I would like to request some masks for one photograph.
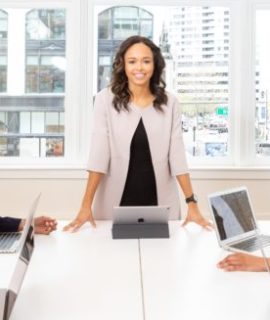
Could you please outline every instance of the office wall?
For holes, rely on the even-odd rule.
[[[79,208],[86,183],[87,173],[83,170],[58,170],[50,171],[44,170],[40,171],[36,170],[31,170],[31,172],[17,171],[17,172],[5,170],[1,173],[0,180],[0,215],[6,215],[21,216],[25,215],[30,202],[40,190],[42,195],[38,210],[38,214],[44,214],[51,215],[59,219],[70,219],[74,217]],[[200,207],[203,213],[209,214],[207,199],[207,194],[212,192],[244,185],[248,187],[254,209],[258,218],[263,219],[270,219],[270,170],[220,170],[203,170],[191,170],[191,173],[194,189],[199,198]],[[186,205],[182,200],[182,212],[186,213]]]

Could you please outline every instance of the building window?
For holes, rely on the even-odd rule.
[[[266,40],[268,37],[268,30],[270,27],[270,10],[258,10],[256,13],[256,71],[255,75],[256,97],[256,108],[255,112],[256,116],[255,121],[255,146],[256,154],[257,158],[261,158],[270,157],[270,87],[269,61],[270,51],[269,44]]]
[[[0,42],[8,36],[9,48],[16,52],[15,56],[13,51],[8,60],[9,81],[6,91],[6,95],[1,95],[0,102],[0,157],[17,157],[32,158],[63,157],[65,148],[64,108],[65,94],[66,31],[66,9],[6,9],[12,30],[7,30],[6,24],[3,23],[4,12],[0,11],[0,33],[3,37]],[[2,55],[3,50],[1,45],[0,56],[0,69],[6,60]],[[1,71],[0,82],[1,87],[3,75]]]
[[[65,90],[65,65],[66,61],[65,56],[65,10],[42,10],[33,10],[26,15],[26,93],[63,93]]]
[[[7,88],[7,47],[8,27],[8,15],[5,11],[0,9],[0,93],[5,92],[6,92]]]
[[[156,44],[160,47],[166,62],[166,69],[165,76],[168,90],[175,93],[181,103],[183,112],[183,132],[187,154],[192,158],[206,158],[221,157],[225,158],[231,153],[228,146],[229,132],[229,112],[230,108],[229,101],[229,55],[218,54],[219,43],[223,44],[225,40],[229,49],[229,42],[228,38],[230,30],[227,29],[229,20],[228,15],[225,22],[222,18],[228,11],[228,7],[218,7],[158,6],[152,7],[148,6],[147,11],[139,7],[112,7],[102,11],[98,15],[98,28],[99,32],[98,45],[98,90],[104,88],[110,82],[111,66],[115,52],[119,44],[124,38],[136,34],[140,34],[155,40]],[[189,78],[185,76],[181,77],[181,74],[188,74]],[[179,55],[182,50],[187,54]],[[196,17],[208,17],[201,19]]]
[[[98,76],[97,91],[98,91],[107,86],[110,81],[112,68],[111,68],[115,53],[120,43],[129,36],[136,35],[142,35],[151,39],[153,38],[153,15],[142,8],[130,6],[119,6],[115,7],[109,8],[98,14]]]

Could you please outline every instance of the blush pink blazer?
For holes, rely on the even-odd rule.
[[[128,170],[130,151],[130,144],[141,117],[148,137],[157,186],[158,201],[158,205],[166,205],[170,206],[170,219],[178,219],[180,216],[180,207],[179,190],[175,176],[188,173],[188,169],[182,135],[181,116],[181,110],[178,100],[172,95],[168,93],[168,104],[163,106],[163,113],[155,110],[152,105],[142,109],[131,103],[128,111],[117,112],[113,107],[112,103],[113,95],[110,89],[106,88],[99,92],[95,98],[94,111],[93,126],[90,151],[87,170],[103,173],[105,174],[96,192],[92,209],[95,219],[112,219],[112,208],[119,205],[123,192]]]

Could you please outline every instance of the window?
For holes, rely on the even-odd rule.
[[[65,10],[46,10],[42,9],[40,10],[33,10],[26,14],[26,77],[26,93],[63,93],[65,89]]]
[[[193,158],[204,158],[221,157],[226,158],[230,152],[228,144],[229,134],[229,122],[228,117],[230,108],[229,99],[229,55],[217,54],[219,42],[227,41],[229,49],[228,21],[217,22],[217,18],[224,15],[228,12],[228,7],[170,6],[159,6],[143,8],[144,7],[110,7],[98,13],[98,23],[99,37],[97,41],[99,67],[98,72],[98,84],[94,91],[98,91],[106,86],[110,82],[111,66],[115,51],[122,40],[133,34],[139,34],[156,40],[156,44],[161,48],[167,65],[165,76],[168,90],[174,92],[181,102],[183,111],[183,117],[184,137],[187,154]],[[198,21],[197,16],[208,17]],[[182,50],[189,54],[178,55]],[[210,40],[203,40],[205,36],[209,36]],[[187,73],[190,77],[180,76]],[[193,26],[183,27],[189,23]],[[142,28],[145,24],[148,28]],[[154,24],[155,20],[159,24]]]
[[[5,11],[0,9],[0,60],[0,93],[2,92],[6,92],[7,88],[7,44],[8,28],[7,23],[8,25],[8,15]]]
[[[138,7],[130,6],[118,6],[116,7],[112,7],[102,11],[98,15],[98,83],[97,87],[98,91],[107,86],[110,81],[110,77],[112,69],[111,66],[117,49],[122,40],[130,36],[138,34],[143,35],[151,39],[153,38],[153,15],[147,11]]]
[[[84,166],[88,151],[90,126],[88,120],[91,116],[93,96],[110,82],[112,61],[119,44],[130,35],[138,34],[151,38],[161,49],[167,64],[165,75],[168,90],[174,93],[181,103],[183,114],[183,134],[190,165],[239,166],[269,165],[270,145],[270,82],[268,74],[270,50],[268,44],[270,9],[269,0],[231,1],[227,0],[207,1],[180,1],[174,0],[169,3],[137,0],[126,5],[121,1],[112,0],[109,5],[99,1],[77,0],[46,1],[20,0],[0,7],[0,163],[19,165],[26,163],[33,165],[65,165]]]
[[[255,126],[255,144],[256,156],[259,158],[265,158],[270,157],[270,106],[269,100],[270,96],[270,85],[269,62],[270,51],[269,42],[265,40],[268,39],[268,31],[270,27],[270,9],[268,10],[257,10],[256,15],[256,70],[255,77],[256,93]]]
[[[16,9],[6,9],[5,12],[0,10],[0,43],[1,47],[0,54],[0,67],[1,71],[0,82],[0,91],[7,94],[1,96],[0,105],[1,122],[0,135],[0,157],[17,157],[40,158],[64,156],[64,120],[65,82],[65,64],[66,60],[65,37],[66,14],[65,9]],[[3,53],[7,52],[7,39],[11,50],[8,62],[9,82],[7,87],[7,57]],[[13,27],[8,31],[7,24],[7,17],[11,20]],[[19,55],[25,59],[18,59]],[[25,43],[20,40],[25,38]]]

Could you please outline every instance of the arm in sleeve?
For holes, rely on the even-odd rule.
[[[4,217],[0,217],[0,232],[17,232],[21,221],[21,219],[16,218]]]
[[[182,133],[181,116],[181,112],[180,105],[176,98],[174,98],[172,105],[173,110],[172,119],[171,137],[170,142],[169,157],[169,161],[171,173],[172,176],[182,175],[188,173],[188,169],[183,138]]]
[[[91,142],[87,170],[90,171],[102,173],[106,174],[109,170],[110,160],[110,151],[109,138],[108,121],[106,111],[106,103],[109,103],[103,98],[104,92],[102,92],[96,95],[94,106],[93,122],[93,128],[91,136]]]

